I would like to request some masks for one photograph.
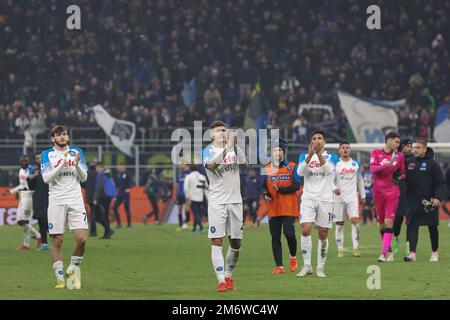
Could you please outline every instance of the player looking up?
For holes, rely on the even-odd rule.
[[[65,288],[63,265],[62,249],[64,234],[65,221],[67,220],[70,231],[73,232],[75,240],[75,246],[72,252],[71,263],[66,272],[68,289],[81,289],[81,274],[79,266],[83,258],[88,232],[88,225],[86,212],[81,189],[80,182],[85,182],[87,178],[87,168],[83,152],[80,148],[68,145],[70,140],[67,128],[61,125],[57,125],[51,131],[51,139],[54,144],[53,148],[45,150],[42,154],[41,161],[41,169],[44,182],[49,184],[49,204],[48,211],[49,233],[53,239],[53,267],[57,281],[56,288]]]

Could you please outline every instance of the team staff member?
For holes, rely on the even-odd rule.
[[[439,222],[438,209],[442,200],[446,197],[445,183],[442,171],[439,165],[434,159],[434,153],[432,149],[427,147],[427,142],[423,140],[417,140],[414,149],[415,159],[407,164],[406,171],[407,196],[409,205],[408,216],[407,234],[410,245],[410,254],[403,259],[406,261],[416,261],[416,249],[418,241],[418,232],[420,226],[427,225],[429,230],[432,249],[430,262],[438,262],[438,226]]]
[[[285,273],[282,258],[281,234],[282,230],[287,240],[290,253],[290,271],[295,272],[297,268],[297,261],[296,257],[297,247],[297,242],[295,232],[295,219],[299,217],[299,207],[298,198],[296,193],[300,187],[300,178],[297,172],[297,165],[293,162],[286,161],[287,142],[281,139],[278,140],[273,140],[271,144],[272,148],[272,162],[265,167],[265,175],[262,176],[262,187],[264,196],[267,201],[270,233],[272,237],[272,249],[276,265],[272,272],[274,274]]]
[[[117,189],[117,196],[113,206],[114,213],[117,223],[117,228],[121,228],[121,221],[120,216],[118,210],[119,207],[123,202],[125,210],[127,219],[127,227],[130,228],[131,226],[130,198],[130,193],[132,185],[132,181],[130,173],[126,169],[124,164],[120,164],[118,167],[118,172],[116,176],[116,180],[118,188]]]

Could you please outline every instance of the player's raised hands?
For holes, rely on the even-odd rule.
[[[79,153],[77,152],[75,152],[75,165],[79,165],[78,164],[81,159],[81,157]]]
[[[309,146],[308,151],[309,155],[313,155],[316,151],[316,147],[314,143],[312,141],[311,144]]]

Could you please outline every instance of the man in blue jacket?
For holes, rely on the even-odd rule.
[[[130,173],[126,169],[124,164],[120,164],[117,169],[119,169],[115,180],[117,184],[117,196],[113,207],[114,213],[117,223],[117,228],[121,228],[121,223],[120,216],[118,212],[119,206],[123,203],[125,208],[127,219],[128,228],[132,227],[131,226],[130,200],[130,192],[132,184],[132,179]]]

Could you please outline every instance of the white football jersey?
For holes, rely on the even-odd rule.
[[[79,204],[84,202],[83,200],[80,183],[80,179],[75,166],[75,151],[79,153],[81,157],[78,167],[83,173],[84,177],[87,177],[87,166],[83,152],[80,148],[69,146],[70,150],[75,150],[68,153],[66,162],[64,166],[60,167],[64,161],[64,155],[65,151],[59,151],[54,148],[48,149],[43,152],[41,158],[41,171],[43,176],[46,174],[59,167],[57,174],[48,182],[49,186],[49,205]]]
[[[358,191],[361,198],[365,198],[365,194],[364,181],[361,172],[361,166],[359,162],[350,158],[347,162],[340,159],[338,161],[335,168],[335,177],[334,182],[336,187],[340,189],[341,192],[339,196],[335,194],[335,201],[340,202],[347,202],[358,201]]]
[[[184,179],[184,190],[185,196],[193,201],[198,202],[204,202],[204,197],[208,188],[207,178],[203,175],[197,171],[193,171],[187,175]]]
[[[206,170],[209,181],[208,198],[210,204],[221,204],[242,203],[242,200],[240,188],[240,175],[238,158],[234,150],[228,152],[220,165],[216,168],[214,172],[206,168]],[[202,155],[202,159],[204,167],[210,161],[223,153],[224,148],[220,148],[210,145],[203,150]]]
[[[31,166],[29,166],[25,169],[21,168],[19,171],[19,185],[8,191],[13,194],[19,192],[20,196],[20,199],[32,199],[32,194],[33,196],[34,191],[29,190],[27,179],[28,178],[30,174],[34,172],[34,168]]]
[[[308,166],[305,162],[308,154],[302,154],[299,159],[298,172],[299,176],[304,177],[304,185],[301,200],[318,200],[324,202],[334,202],[333,191],[334,167],[338,159],[335,154],[331,154],[326,151],[322,154],[327,163],[324,166],[320,166],[320,162],[318,157],[315,153],[311,159]],[[323,167],[327,166],[329,169]]]

